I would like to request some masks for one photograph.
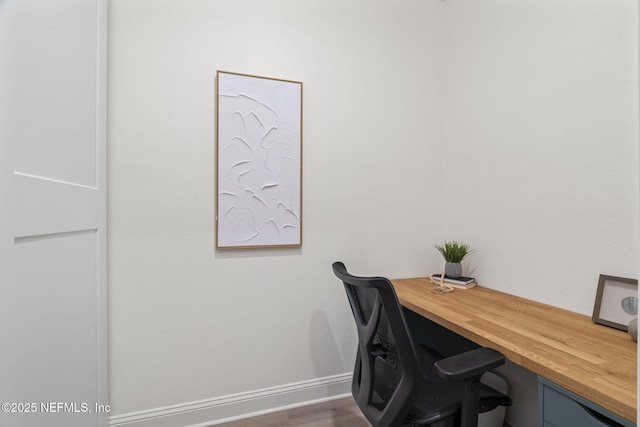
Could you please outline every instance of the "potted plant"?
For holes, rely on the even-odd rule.
[[[473,252],[467,244],[459,241],[445,241],[443,245],[434,244],[434,247],[441,253],[445,260],[445,276],[452,278],[458,278],[462,276],[462,270],[461,261],[468,255]]]

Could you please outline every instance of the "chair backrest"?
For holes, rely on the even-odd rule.
[[[357,328],[359,341],[352,385],[352,393],[356,402],[365,416],[374,427],[383,426],[401,426],[419,393],[422,382],[422,374],[400,305],[392,285],[388,279],[381,277],[357,277],[348,273],[343,263],[337,262],[333,264],[333,272],[343,283],[350,303]]]

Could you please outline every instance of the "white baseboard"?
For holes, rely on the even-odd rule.
[[[148,410],[113,416],[109,418],[109,427],[206,427],[231,421],[256,416],[343,397],[350,394],[352,373],[348,373],[294,383],[248,392],[180,404]]]

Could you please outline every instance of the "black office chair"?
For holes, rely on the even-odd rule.
[[[488,411],[500,406],[508,406],[512,403],[510,398],[479,381],[483,373],[504,363],[504,356],[496,350],[483,347],[444,359],[436,352],[426,347],[414,345],[392,284],[388,279],[381,277],[357,277],[348,273],[343,262],[334,262],[333,272],[343,283],[355,318],[359,341],[352,385],[352,394],[361,411],[374,427],[425,426],[450,426],[477,427],[479,413]]]

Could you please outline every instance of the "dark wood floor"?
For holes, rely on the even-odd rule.
[[[214,427],[277,427],[286,426],[309,427],[371,427],[371,425],[364,417],[351,397],[340,399],[318,404],[296,408],[257,417],[245,419],[217,425]],[[504,427],[511,427],[508,423],[504,422]]]
[[[351,397],[288,410],[252,418],[217,425],[216,427],[274,427],[287,426],[310,427],[369,427],[371,426],[363,416]]]

